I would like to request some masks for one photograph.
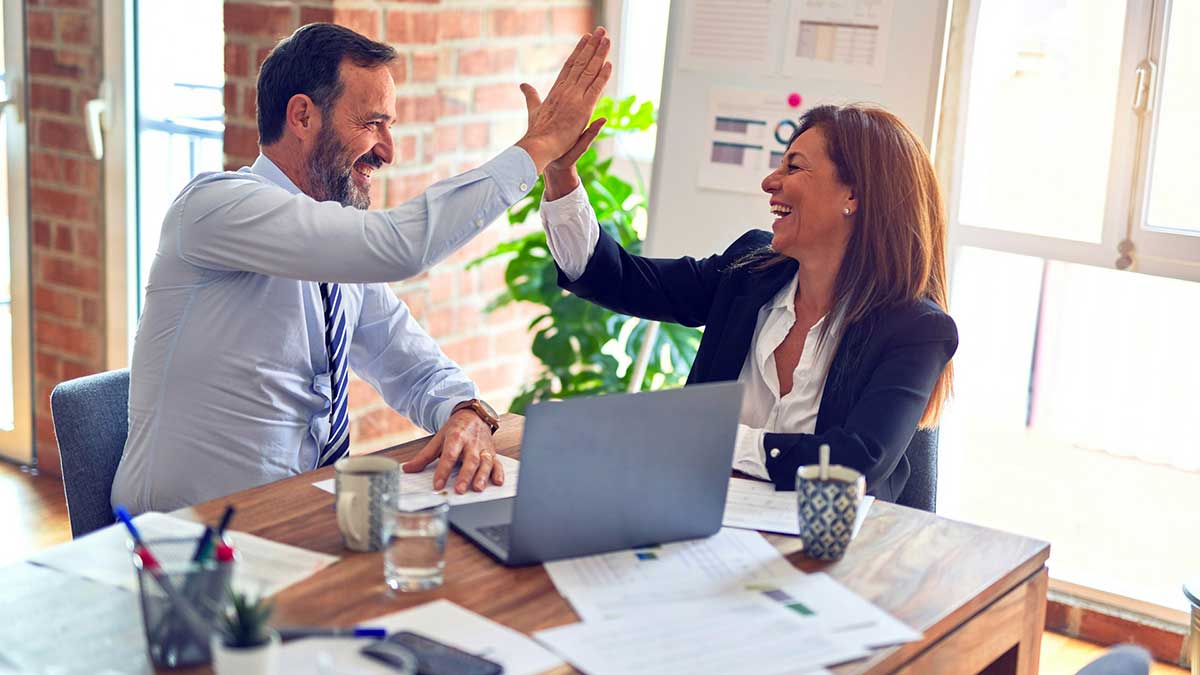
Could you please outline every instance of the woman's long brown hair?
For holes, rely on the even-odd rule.
[[[946,257],[947,218],[939,184],[926,149],[909,127],[898,117],[878,107],[859,105],[838,106],[824,105],[808,110],[791,140],[813,127],[822,130],[828,153],[837,168],[840,181],[852,189],[858,203],[855,221],[833,289],[834,306],[844,328],[869,318],[874,312],[888,307],[929,299],[944,311],[948,311]],[[948,362],[935,385],[918,426],[928,428],[936,426],[944,403],[952,390],[953,364]],[[769,264],[784,257],[776,254],[757,262]]]

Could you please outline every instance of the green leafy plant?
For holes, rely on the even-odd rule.
[[[267,623],[274,610],[274,603],[262,597],[251,598],[246,594],[227,589],[231,605],[228,612],[223,617],[222,626],[226,645],[232,648],[248,648],[260,646],[268,642],[271,637]]]
[[[485,308],[489,312],[515,302],[530,302],[545,308],[528,326],[535,334],[531,350],[544,366],[535,381],[524,386],[511,405],[512,412],[522,413],[529,404],[539,400],[624,391],[629,388],[633,364],[646,335],[648,322],[613,312],[564,292],[556,285],[557,270],[549,250],[544,231],[540,229],[500,245],[469,264],[473,267],[493,258],[509,258],[505,272],[506,289]],[[641,254],[647,195],[639,175],[636,187],[612,172],[613,158],[601,159],[594,145],[583,154],[577,164],[580,180],[595,211],[600,227],[632,254]],[[699,330],[665,323],[658,329],[640,389],[653,389],[683,385],[699,344]],[[604,116],[608,121],[598,140],[647,130],[656,122],[653,104],[630,97],[618,100],[606,97],[598,103],[593,119]],[[539,208],[545,187],[541,178],[528,195],[508,211],[510,225],[521,225]]]

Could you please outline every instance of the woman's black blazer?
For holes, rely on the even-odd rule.
[[[814,433],[766,433],[765,448],[781,450],[777,457],[766,452],[766,467],[778,490],[793,490],[797,467],[817,463],[819,445],[829,443],[833,462],[857,469],[865,474],[869,494],[894,502],[907,482],[911,468],[904,455],[936,382],[958,345],[956,323],[931,301],[924,301],[878,311],[871,317],[844,327],[824,387]],[[770,243],[771,233],[755,229],[744,234],[723,253],[706,258],[655,259],[629,255],[604,230],[582,276],[572,283],[559,269],[558,283],[565,290],[612,310],[629,315],[690,326],[706,326],[687,384],[737,380],[750,349],[759,311],[798,271],[794,259],[760,270],[730,264]]]

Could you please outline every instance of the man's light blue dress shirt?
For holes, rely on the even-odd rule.
[[[128,440],[112,487],[112,504],[124,504],[133,512],[174,509],[313,469],[328,436],[332,389],[325,343],[325,318],[317,282],[340,282],[350,345],[349,366],[380,393],[388,404],[430,432],[440,428],[458,402],[478,396],[475,386],[423,330],[385,282],[415,276],[466,243],[530,190],[537,178],[536,168],[523,149],[512,147],[479,168],[435,184],[418,197],[390,210],[366,211],[311,199],[300,191],[273,162],[261,154],[250,168],[198,176],[180,193],[167,212],[146,289],[145,307],[136,334],[131,370]]]

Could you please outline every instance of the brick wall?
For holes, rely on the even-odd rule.
[[[322,0],[297,3],[274,0],[227,0],[225,6],[226,127],[225,144],[226,167],[235,168],[249,164],[256,155],[255,80],[258,65],[275,42],[302,24],[315,21],[333,21],[395,46],[402,55],[393,72],[397,85],[396,159],[379,180],[373,181],[373,205],[391,207],[417,194],[431,183],[478,165],[519,138],[525,127],[524,101],[516,85],[527,80],[544,92],[580,34],[592,26],[592,12],[589,0],[461,0],[453,3],[374,0]],[[494,261],[469,271],[465,263],[518,232],[501,221],[431,272],[394,286],[422,324],[479,385],[485,397],[503,411],[520,385],[532,376],[536,362],[529,356],[531,307],[512,307],[488,315],[481,311],[486,302],[503,289],[503,262]],[[419,434],[412,425],[387,407],[367,384],[358,380],[351,384],[352,438],[358,450],[374,450]]]
[[[96,97],[101,76],[100,0],[28,0],[27,7],[29,107],[28,122],[29,143],[33,348],[34,352],[35,430],[40,468],[58,474],[59,464],[48,397],[57,382],[104,370],[104,296],[101,287],[103,276],[103,210],[100,163],[90,156],[85,134],[83,108],[88,100]]]

